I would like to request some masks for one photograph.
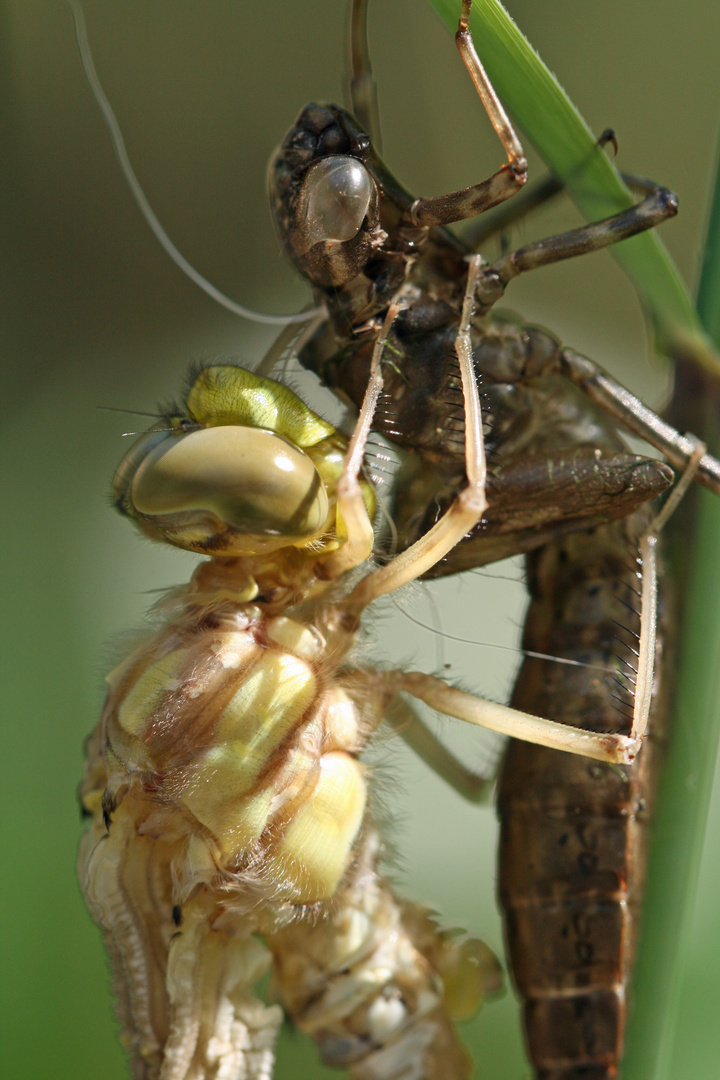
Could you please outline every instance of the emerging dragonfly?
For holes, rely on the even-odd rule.
[[[80,877],[91,912],[102,927],[113,964],[123,1034],[137,1078],[270,1077],[274,1043],[282,1012],[256,998],[254,988],[272,960],[276,996],[297,1025],[318,1040],[325,1060],[367,1078],[469,1076],[470,1064],[451,1028],[450,1017],[467,1015],[498,979],[494,961],[481,943],[451,941],[415,906],[398,902],[377,872],[378,842],[366,804],[366,779],[358,755],[385,714],[417,730],[422,727],[401,692],[467,721],[606,760],[632,761],[641,736],[594,735],[477,699],[426,674],[366,669],[349,658],[365,606],[430,569],[464,534],[485,508],[480,411],[468,346],[474,266],[457,344],[467,406],[467,486],[430,532],[383,567],[356,578],[350,573],[371,554],[373,493],[358,476],[379,387],[380,334],[371,384],[349,445],[285,387],[237,367],[209,367],[195,373],[184,406],[168,413],[166,428],[149,432],[126,454],[114,481],[115,505],[152,538],[209,556],[186,586],[160,605],[164,625],[110,674],[108,703],[90,742],[81,802],[92,821],[80,851]],[[483,783],[435,745],[437,769],[461,790],[476,791]]]
[[[645,476],[647,479],[642,490],[638,491],[634,483],[627,484],[627,469],[629,465],[641,465],[636,459],[631,460],[624,454],[621,461],[612,463],[600,481],[599,489],[606,498],[610,496],[607,490],[608,482],[613,483],[621,476],[628,493],[628,501],[624,503],[620,502],[611,502],[612,509],[606,509],[600,501],[596,501],[596,492],[593,492],[593,497],[585,501],[585,505],[579,507],[576,501],[570,508],[570,513],[565,515],[565,520],[559,525],[562,514],[553,519],[552,513],[548,514],[545,499],[549,486],[547,482],[547,473],[540,478],[540,487],[535,489],[541,494],[533,514],[520,524],[508,527],[507,511],[496,510],[496,521],[501,527],[497,530],[501,535],[506,533],[506,539],[495,549],[498,553],[513,550],[521,550],[541,543],[544,538],[566,528],[577,528],[582,524],[587,524],[587,518],[580,516],[580,511],[586,512],[589,501],[592,511],[592,520],[602,520],[608,516],[617,515],[624,513],[644,500],[652,493],[662,489],[667,484],[667,476],[660,467],[647,462],[642,464],[642,468],[638,470],[637,476]],[[457,314],[459,310],[459,302],[458,283],[464,276],[465,269],[462,265],[461,248],[449,243],[444,251],[442,240],[437,244],[440,249],[440,259],[435,251],[433,258],[428,259],[423,256],[419,263],[426,272],[430,267],[429,278],[436,274],[436,280],[442,280],[443,276],[452,285],[443,298],[451,308],[455,302],[456,308],[454,318],[447,319],[447,311],[445,315],[445,322],[442,321],[442,311],[440,322],[432,325],[425,324],[419,327],[410,328],[411,333],[420,330],[420,332],[443,330],[452,327],[452,333],[445,333],[445,351],[444,356],[445,364],[438,372],[440,384],[446,386],[451,385],[456,378],[456,374],[454,370],[448,373],[447,368],[448,361],[454,366],[452,351],[457,334]],[[445,427],[438,424],[435,431],[435,446],[426,446],[423,437],[417,440],[426,460],[432,460],[434,450],[436,460],[446,456],[457,459],[458,455],[457,451],[462,442],[462,434],[458,438],[457,429],[454,438],[448,436],[448,431],[452,430],[451,426]],[[405,282],[404,272],[398,273],[400,260],[397,261],[395,280],[393,284],[392,272],[384,284],[389,285],[388,291],[380,301],[379,307],[366,314],[380,314],[380,318],[375,324],[366,327],[366,342],[370,344],[370,349],[374,350],[378,340],[378,333],[381,321],[383,321],[388,301],[392,296],[393,300],[398,297],[403,301],[407,300],[408,296],[402,296],[398,285]],[[155,1049],[146,1053],[140,1048],[138,1032],[139,1028],[133,1026],[138,1016],[134,1015],[128,1017],[128,1027],[132,1030],[141,1058],[145,1055],[151,1061],[157,1059],[158,1031],[162,1032],[162,1024],[158,1025],[155,1034]],[[390,344],[391,349],[398,354],[403,352],[398,349],[398,330],[402,338],[402,328],[408,318],[407,314],[398,314],[391,328],[386,334],[393,339]],[[420,915],[415,920],[409,908],[402,917],[404,921],[404,926],[410,937],[414,936],[416,945],[423,936],[418,928],[420,924]],[[282,967],[284,956],[291,955],[295,946],[292,938],[277,938],[281,942],[276,951],[276,960],[279,971]],[[669,448],[675,452],[676,459],[682,462],[686,460],[688,455],[687,445],[678,440],[673,432],[669,437]],[[661,192],[653,204],[652,199],[646,200],[645,209],[661,216],[668,208],[672,209],[671,203],[663,204],[663,196]],[[481,561],[486,561],[490,558],[497,558],[499,554],[493,554],[491,546],[487,545],[482,549],[488,554],[488,558],[479,556],[476,550],[466,557],[466,564],[473,565],[479,565]],[[422,490],[418,499],[417,489],[413,489],[411,501],[414,507],[422,506],[436,497],[434,488],[430,498],[428,498],[427,489]],[[97,794],[99,790],[98,779],[91,768],[89,792],[89,804],[97,803]],[[517,488],[506,475],[498,488],[506,491],[510,499],[510,505],[517,496]],[[368,372],[366,363],[365,369],[354,364],[354,380],[356,384],[363,385],[366,379]],[[368,874],[367,868],[372,862],[373,856],[372,853],[358,856],[358,865],[363,867],[362,874]],[[124,997],[125,1007],[132,1013],[136,1003],[133,998],[133,988],[127,988]],[[637,221],[635,226],[627,219],[623,227],[630,231],[637,227],[646,227],[654,221],[652,217],[647,220],[643,219]],[[444,485],[453,494],[458,485],[460,474],[455,468],[455,474],[451,480]],[[414,519],[411,526],[416,536],[422,536],[426,529],[426,524],[420,524]],[[449,402],[448,415],[452,411],[454,420],[462,420],[462,416],[458,414],[457,401]],[[447,949],[441,937],[434,935],[437,939],[433,947],[436,954]],[[398,419],[394,423],[402,436],[404,427],[406,433],[410,424],[406,420]],[[533,347],[542,355],[543,345],[547,352],[547,343],[536,337],[533,342]],[[448,406],[446,391],[438,390],[433,392],[437,400]],[[460,559],[457,563],[447,562],[443,568],[442,572],[449,572],[462,564]],[[706,475],[715,469],[715,464],[706,459],[702,466]],[[589,480],[597,471],[597,457],[594,466],[586,469],[585,478]],[[630,531],[634,541],[645,526],[643,524]],[[174,421],[176,427],[185,429],[186,425],[180,422],[182,418],[179,414]],[[408,363],[408,368],[413,368],[418,357],[413,354]],[[383,192],[389,191],[389,178],[385,174]],[[221,1053],[222,1047],[216,1042],[212,1051],[216,1054]],[[575,471],[569,475],[573,481],[577,484],[579,473]],[[268,1068],[269,1054],[265,1053],[262,1067]],[[511,330],[507,330],[505,336],[512,344],[513,336]],[[368,842],[368,851],[373,848],[375,843],[371,833],[371,838]],[[168,536],[174,536],[173,542],[177,542],[177,535],[172,527]],[[187,1030],[183,1028],[181,1019],[178,1028],[187,1038]],[[391,1075],[388,1073],[375,1071],[367,1075]],[[197,390],[195,395],[197,399],[203,398],[202,390]],[[400,491],[406,494],[412,489],[404,485]],[[428,940],[433,937],[434,932],[426,929],[425,936],[429,935]],[[357,883],[352,876],[348,879],[352,884],[352,888],[356,887]],[[610,387],[611,396],[617,397],[616,388]],[[359,900],[360,905],[368,903],[367,897],[363,897]],[[294,1012],[292,1005],[288,999],[287,1003],[290,1013]],[[228,1061],[235,1060],[228,1056],[223,1062],[223,1068]],[[402,512],[398,509],[398,517],[406,521]],[[341,381],[350,382],[349,378],[341,375]],[[442,963],[432,960],[436,967],[442,967]],[[411,540],[407,534],[403,541],[408,544]],[[230,953],[225,953],[225,959],[230,962]],[[301,593],[305,583],[298,583]],[[102,903],[97,908],[102,917]],[[236,1046],[232,1051],[236,1056],[239,1052]],[[351,904],[356,904],[356,898],[353,894]],[[126,966],[125,962],[120,956],[121,966]],[[434,567],[428,566],[428,572],[433,572]],[[419,234],[413,242],[414,245],[420,238]],[[324,330],[321,334],[321,342],[326,333]],[[586,243],[586,238],[582,237],[581,244]],[[437,260],[437,265],[433,267],[433,259]],[[192,618],[198,617],[196,609]],[[129,467],[133,468],[136,463],[133,461]],[[377,888],[382,892],[382,886],[378,884]],[[204,1051],[198,1049],[198,1054],[202,1055]],[[192,609],[193,605],[191,600],[188,606]],[[107,802],[106,811],[112,803]],[[661,439],[667,438],[664,431]],[[172,630],[177,633],[177,624]],[[102,871],[99,876],[102,882],[103,876]],[[322,198],[315,199],[322,204]],[[588,462],[578,462],[587,466]],[[526,537],[521,539],[524,530]],[[181,1038],[178,1034],[175,1042]],[[332,1051],[326,1051],[332,1057]],[[168,1076],[177,1074],[168,1072]],[[179,911],[174,914],[179,918]],[[597,450],[597,439],[594,446]],[[121,838],[118,844],[124,843]],[[254,1062],[253,1068],[260,1059]],[[528,340],[524,336],[523,343]],[[268,1029],[273,1026],[269,1022]],[[162,671],[163,679],[166,673]],[[100,824],[98,818],[95,824]],[[521,340],[518,336],[514,340]],[[174,1044],[171,1039],[169,1045]],[[228,1064],[228,1068],[235,1067]],[[377,1068],[374,1064],[370,1068]],[[177,1075],[184,1075],[178,1071]],[[187,435],[189,431],[182,432]],[[103,778],[100,783],[105,783]],[[567,358],[563,356],[563,362]],[[580,453],[579,458],[584,457]],[[132,805],[130,811],[132,817]],[[458,959],[458,953],[454,959]],[[591,235],[586,233],[587,238]],[[449,456],[447,453],[450,446]],[[342,893],[343,899],[346,894]],[[382,924],[380,919],[378,925]],[[490,530],[492,534],[492,525]]]

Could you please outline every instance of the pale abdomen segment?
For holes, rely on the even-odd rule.
[[[499,967],[491,951],[480,940],[459,941],[456,935],[442,932],[424,908],[398,900],[377,871],[378,839],[370,830],[350,872],[324,916],[312,925],[299,920],[267,939],[274,959],[274,990],[293,1023],[317,1041],[325,1064],[346,1069],[357,1080],[470,1080],[473,1064],[459,1041],[452,1021],[472,1016],[484,995],[500,987]]]
[[[629,981],[632,973],[642,897],[650,803],[655,772],[661,666],[657,664],[649,737],[634,767],[611,766],[517,742],[510,744],[498,790],[501,827],[499,891],[505,917],[510,966],[523,1003],[528,1052],[539,1080],[612,1080],[622,1056]],[[531,597],[523,643],[526,649],[575,660],[594,667],[571,667],[533,658],[524,660],[512,699],[513,706],[592,730],[626,732],[630,725],[631,699],[622,684],[636,663],[632,651],[638,631],[635,543],[640,527],[637,517],[552,544],[531,556],[529,570]]]

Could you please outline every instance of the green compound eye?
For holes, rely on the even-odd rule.
[[[272,550],[309,539],[323,528],[328,515],[329,503],[326,488],[310,457],[282,437],[267,430],[234,426],[223,426],[189,432],[152,445],[138,465],[128,485],[126,499],[131,514],[157,534],[166,536],[173,544],[196,548],[207,544],[230,555]],[[136,447],[135,462],[140,456]]]
[[[119,511],[131,517],[149,537],[191,550],[229,556],[262,554],[292,545],[302,546],[336,524],[328,521],[329,508],[328,483],[332,486],[344,446],[332,427],[306,406],[288,387],[236,366],[218,365],[205,368],[194,377],[183,412],[167,416],[168,429],[150,432],[135,444],[120,464],[113,484],[113,500]]]

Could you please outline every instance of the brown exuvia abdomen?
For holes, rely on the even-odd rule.
[[[515,985],[522,998],[527,1047],[538,1080],[610,1080],[616,1076],[623,1049],[628,986],[632,974],[642,898],[651,797],[658,756],[656,752],[663,672],[658,652],[649,737],[633,767],[613,766],[515,741],[510,744],[500,778],[498,807],[501,823],[499,894],[505,917],[509,961]],[[644,517],[634,516],[628,520],[573,536],[539,550],[529,558],[530,603],[523,641],[525,649],[579,661],[592,667],[575,667],[529,657],[523,663],[510,704],[541,716],[595,730],[628,732],[632,699],[623,687],[638,632],[636,542]]]

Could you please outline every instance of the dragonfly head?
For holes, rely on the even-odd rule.
[[[259,556],[288,547],[307,548],[315,554],[338,546],[334,488],[342,467],[346,441],[284,385],[233,365],[207,366],[193,376],[184,407],[167,414],[164,430],[147,432],[131,449],[118,468],[113,485],[113,502],[120,512],[131,518],[147,536],[182,548],[216,556]]]
[[[412,200],[390,176],[373,149],[370,139],[350,114],[336,106],[312,104],[305,108],[270,162],[268,180],[272,211],[279,237],[289,257],[302,274],[321,289],[340,289],[361,275],[369,262],[377,257],[390,231]]]

